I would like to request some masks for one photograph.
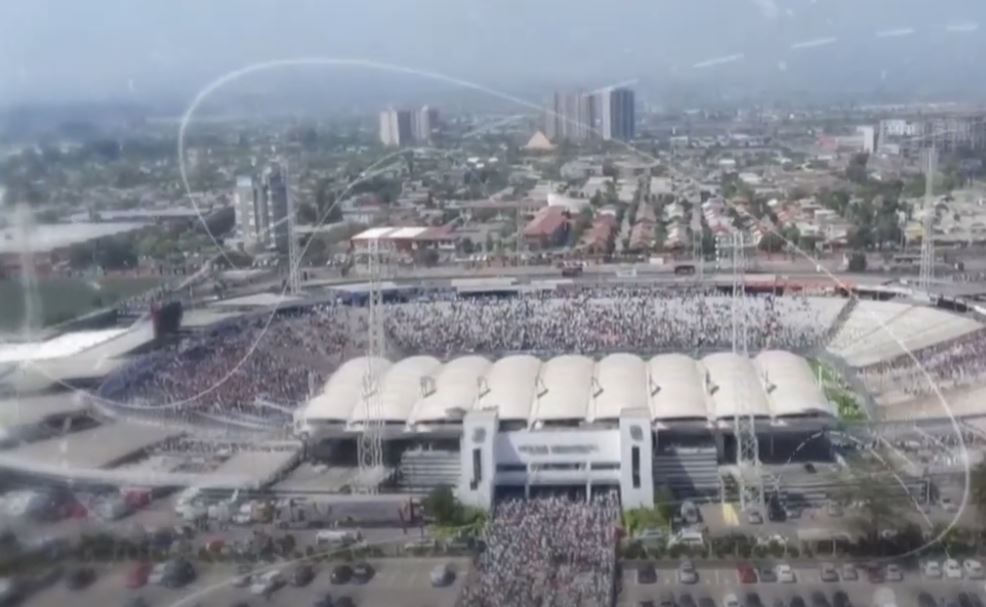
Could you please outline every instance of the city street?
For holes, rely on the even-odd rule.
[[[171,606],[178,607],[234,605],[243,600],[249,605],[306,606],[327,595],[337,600],[345,595],[355,600],[356,605],[400,605],[404,607],[451,607],[460,591],[468,569],[468,559],[415,558],[369,561],[376,571],[372,579],[362,586],[354,583],[332,584],[329,579],[332,568],[339,562],[316,564],[316,577],[308,586],[296,587],[288,584],[275,591],[269,599],[251,594],[248,588],[234,587],[231,582],[237,575],[233,565],[198,566],[198,579],[184,588],[175,590],[157,586],[147,586],[141,589],[128,589],[125,584],[127,573],[133,564],[122,565],[116,568],[98,570],[99,576],[91,586],[81,591],[70,591],[62,581],[31,597],[27,604],[39,607],[64,607],[67,603],[81,600],[88,605],[122,605],[131,597],[140,596],[153,606]],[[441,563],[450,563],[456,573],[454,584],[437,589],[431,585],[429,576],[432,569]],[[275,567],[284,573],[291,572],[291,565]]]

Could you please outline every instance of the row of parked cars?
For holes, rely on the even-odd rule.
[[[819,565],[820,578],[823,582],[856,581],[860,579],[860,568],[871,583],[899,582],[903,580],[904,576],[903,568],[893,563],[885,564],[873,563],[860,567],[851,563],[836,564],[832,563],[823,563]],[[981,580],[986,579],[986,571],[980,561],[966,558],[963,562],[956,559],[948,559],[942,563],[931,560],[922,563],[922,571],[925,577],[931,579],[960,579]],[[742,584],[769,583],[797,583],[797,575],[792,566],[786,563],[779,563],[771,567],[756,567],[750,563],[739,563],[736,568],[738,582]],[[683,560],[677,569],[675,575],[678,584],[694,584],[698,582],[698,573],[693,562],[689,560]],[[652,566],[642,566],[637,569],[637,583],[642,584],[653,584],[658,582],[657,570]]]

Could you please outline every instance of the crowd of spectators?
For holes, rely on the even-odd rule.
[[[620,510],[615,492],[593,497],[592,501],[572,501],[565,497],[538,498],[503,501],[496,506],[494,517],[484,533],[486,548],[479,558],[475,570],[459,599],[459,605],[474,607],[593,607],[612,604],[615,589],[616,533]]]
[[[501,353],[512,352],[577,353],[590,354],[614,351],[653,353],[668,351],[697,352],[730,349],[732,345],[732,299],[727,296],[698,292],[674,292],[666,290],[610,288],[603,292],[579,291],[564,297],[530,295],[505,298],[461,298],[445,301],[416,302],[392,306],[387,313],[387,332],[399,350],[408,353],[424,352],[444,356],[465,352]],[[770,295],[745,297],[739,312],[747,321],[749,350],[774,349],[806,351],[822,343],[846,300],[797,296],[779,297]]]
[[[911,396],[920,396],[932,393],[935,385],[940,389],[955,388],[979,382],[986,373],[986,330],[979,330],[962,337],[919,350],[909,355],[903,355],[861,369],[858,373],[869,391],[876,393],[898,391]]]
[[[187,411],[226,415],[233,413],[263,421],[309,399],[310,391],[320,389],[328,376],[343,360],[361,354],[361,335],[365,335],[365,319],[350,308],[324,305],[313,307],[301,314],[271,316],[258,315],[239,318],[219,324],[201,335],[184,339],[113,376],[99,393],[107,401],[136,406],[174,407]]]
[[[500,355],[511,352],[602,354],[619,350],[647,354],[671,351],[693,353],[730,349],[732,337],[732,299],[725,295],[663,291],[659,289],[607,289],[503,297],[468,298],[433,294],[422,300],[386,303],[385,324],[390,358],[425,353],[446,357],[471,352]],[[280,420],[319,391],[333,371],[344,361],[366,353],[366,309],[332,302],[289,313],[251,315],[223,322],[198,335],[188,336],[114,375],[101,392],[105,399],[134,406],[191,411],[213,416],[237,416],[249,424]],[[803,351],[820,343],[846,300],[834,298],[761,296],[744,298],[740,312],[747,318],[750,352],[770,348]]]

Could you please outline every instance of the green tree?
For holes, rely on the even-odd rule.
[[[758,247],[762,251],[776,253],[780,251],[785,247],[785,243],[781,236],[773,231],[766,233],[760,241]]]
[[[869,155],[866,153],[854,154],[846,169],[846,178],[851,181],[858,184],[863,184],[867,182],[867,166]]]
[[[453,525],[457,523],[461,516],[462,512],[462,506],[455,497],[451,487],[444,486],[434,488],[423,501],[422,504],[425,514],[434,519],[438,524],[445,525]]]
[[[981,516],[986,516],[986,460],[983,460],[972,469],[971,476],[971,502],[980,512]]]

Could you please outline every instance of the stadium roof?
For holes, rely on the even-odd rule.
[[[147,223],[121,222],[93,223],[39,224],[34,226],[26,236],[14,227],[0,228],[0,255],[9,254],[18,254],[28,249],[36,253],[47,253],[89,241],[127,233],[146,228]]]
[[[42,342],[32,342],[0,344],[0,363],[13,362],[22,362],[44,360],[74,355],[101,343],[108,341],[126,333],[129,329],[123,328],[114,328],[110,329],[89,330],[66,333]]]
[[[624,409],[649,408],[653,421],[731,419],[737,411],[765,418],[811,415],[835,416],[835,412],[815,380],[810,366],[801,356],[783,351],[766,351],[751,359],[727,352],[713,354],[698,360],[679,354],[664,354],[645,360],[631,353],[612,354],[597,361],[582,355],[563,355],[544,361],[529,355],[511,355],[491,363],[482,356],[468,355],[443,363],[429,356],[416,356],[391,364],[381,359],[375,364],[381,375],[377,397],[381,416],[389,423],[423,424],[456,421],[471,409],[495,408],[501,421],[523,421],[532,426],[540,422],[617,420]],[[359,423],[366,418],[365,409],[359,406],[367,363],[363,357],[348,361],[331,376],[321,393],[309,402],[302,416],[313,421]]]

